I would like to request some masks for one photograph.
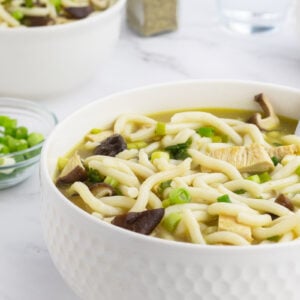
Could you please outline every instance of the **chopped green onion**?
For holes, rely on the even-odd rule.
[[[229,195],[225,194],[221,196],[220,195],[217,199],[217,202],[220,202],[231,203],[231,201]]]
[[[162,202],[162,207],[165,208],[171,205],[170,199],[166,198],[168,199],[164,199]]]
[[[136,142],[128,143],[127,145],[127,149],[140,149],[146,147],[148,144],[147,143],[143,141],[138,141],[140,142]]]
[[[33,7],[33,0],[25,0],[25,6],[29,8]]]
[[[15,119],[13,119],[7,116],[0,116],[0,126],[7,128],[16,128],[17,124],[17,120]]]
[[[205,137],[213,137],[214,135],[215,129],[212,127],[200,127],[202,128],[198,128],[196,131],[200,136]]]
[[[280,236],[276,235],[268,238],[267,239],[267,240],[275,242],[278,242],[280,238]]]
[[[24,17],[24,16],[23,12],[19,10],[16,10],[11,13],[11,14],[13,17],[14,18],[19,21],[23,19]]]
[[[234,193],[237,194],[242,194],[246,193],[246,190],[242,189],[237,189],[239,190],[235,190]]]
[[[7,145],[8,143],[7,136],[0,136],[0,143],[4,145]]]
[[[269,173],[265,172],[263,174],[262,172],[259,176],[260,180],[260,183],[263,183],[271,180],[271,177]]]
[[[17,126],[15,133],[15,137],[18,139],[26,139],[28,136],[28,129],[26,127],[22,126],[18,127]]]
[[[257,183],[261,183],[261,181],[259,175],[255,174],[256,175],[252,175],[246,178],[246,179]]]
[[[116,179],[110,176],[106,176],[105,180],[104,178],[104,183],[108,184],[115,188],[118,187],[119,183]]]
[[[5,135],[8,135],[12,137],[15,137],[16,133],[16,128],[14,127],[5,127],[5,130],[4,131]]]
[[[221,138],[222,136],[222,142],[224,143],[228,143],[229,139],[230,138],[226,135],[222,135]]]
[[[89,168],[87,172],[88,180],[93,183],[101,182],[103,181],[103,177],[98,171],[98,170],[91,168]]]
[[[271,157],[271,159],[273,162],[274,166],[277,166],[280,162],[279,158],[276,157],[276,156],[272,156],[274,157]]]
[[[188,157],[189,157],[187,151],[193,140],[189,139],[184,143],[182,143],[174,145],[169,146],[164,149],[169,152],[172,159],[182,160]]]
[[[0,144],[0,153],[2,154],[6,154],[10,153],[10,151],[7,145]]]
[[[50,0],[51,4],[54,5],[58,13],[61,9],[61,0]]]
[[[174,232],[174,231],[181,220],[181,218],[182,218],[180,213],[172,213],[165,217],[162,223],[162,224],[165,228],[166,229],[170,232]]]
[[[28,144],[26,140],[24,139],[19,139],[18,141],[17,139],[16,149],[17,151],[21,151],[26,149],[28,148]]]
[[[42,134],[33,132],[34,133],[30,133],[27,140],[30,147],[32,147],[40,143],[44,140],[44,136]]]
[[[156,127],[155,134],[161,136],[165,135],[166,133],[166,124],[162,122],[157,122]]]
[[[214,136],[211,138],[213,143],[219,143],[223,142],[222,137],[220,136]]]
[[[12,152],[16,152],[17,150],[17,139],[13,138],[15,137],[7,136],[7,145],[11,153]]]
[[[6,127],[6,122],[10,120],[10,118],[6,116],[0,115],[0,126]]]
[[[90,130],[90,134],[97,134],[101,132],[102,130],[98,128],[93,128]]]
[[[191,200],[191,196],[189,192],[186,189],[182,188],[178,188],[172,190],[169,195],[170,205],[178,204],[189,203]]]
[[[295,172],[299,177],[300,175],[300,166],[296,168],[298,169],[295,170]]]
[[[151,156],[151,161],[152,163],[155,159],[164,158],[168,160],[169,160],[170,156],[168,152],[160,151],[156,151],[152,153]]]
[[[68,161],[68,159],[64,157],[60,157],[58,158],[57,167],[59,171],[63,170],[63,169],[66,165]]]
[[[161,182],[158,188],[158,191],[157,191],[161,196],[167,187],[168,189],[171,185],[171,182],[173,181],[169,180],[167,181]]]

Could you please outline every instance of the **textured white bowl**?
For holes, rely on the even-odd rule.
[[[99,64],[107,59],[118,39],[121,25],[122,9],[126,0],[118,0],[116,4],[107,10],[84,19],[70,23],[61,25],[40,27],[4,28],[0,28],[0,47],[1,51],[0,62],[0,94],[4,96],[18,96],[32,98],[37,98],[52,95],[70,90],[83,83],[89,79],[96,71],[99,67]]]
[[[230,107],[256,109],[252,96],[263,91],[271,98],[276,111],[295,118],[300,118],[300,91],[278,86],[263,84],[231,81],[205,82],[192,81],[149,87],[113,95],[86,106],[59,124],[48,139],[43,149],[41,161],[41,173],[43,204],[42,220],[46,242],[54,263],[62,276],[70,286],[82,299],[125,300],[170,300],[195,299],[250,300],[299,299],[300,291],[300,241],[283,244],[258,246],[204,246],[168,241],[137,234],[97,220],[74,205],[59,192],[52,181],[57,159],[81,139],[90,128],[98,127],[111,121],[121,113],[128,112],[148,113],[178,108],[213,107]]]

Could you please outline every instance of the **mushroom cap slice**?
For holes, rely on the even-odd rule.
[[[63,169],[59,176],[57,180],[57,184],[68,184],[73,183],[77,181],[83,181],[87,179],[87,173],[81,161],[80,157],[76,152],[69,160]]]
[[[290,199],[286,196],[284,194],[280,194],[280,196],[279,194],[275,200],[275,203],[277,203],[287,208],[291,211],[294,211],[294,206]]]
[[[72,7],[64,7],[64,9],[68,14],[71,18],[80,19],[85,18],[92,13],[93,9],[92,10],[91,6],[74,6]]]
[[[94,154],[97,155],[102,155],[109,156],[113,157],[127,148],[127,145],[123,137],[119,134],[113,134],[101,142],[94,150]]]
[[[25,16],[22,20],[22,24],[27,25],[25,26],[32,27],[45,26],[49,24],[51,20],[52,19],[48,16]]]
[[[151,233],[161,221],[164,215],[164,208],[160,208],[156,209],[148,210],[140,212],[130,212],[126,214],[117,216],[113,219],[111,223],[115,225],[135,232],[147,235],[151,234]]]
[[[116,192],[114,188],[110,185],[103,182],[99,182],[101,183],[96,183],[90,186],[89,188],[93,195],[97,198],[105,197],[110,196],[112,196],[116,194]]]
[[[279,124],[280,123],[279,119],[275,113],[273,108],[269,100],[263,93],[256,95],[254,99],[261,107],[266,117],[264,119],[260,113],[256,113],[252,116],[250,118],[247,122],[255,124],[259,129],[264,130],[272,130],[276,128]]]

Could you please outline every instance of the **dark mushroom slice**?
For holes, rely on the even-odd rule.
[[[65,12],[72,18],[77,19],[81,19],[85,18],[92,13],[93,10],[91,6],[76,6],[72,7],[64,7]]]
[[[111,196],[115,195],[116,193],[115,189],[110,185],[102,182],[98,183],[96,183],[89,186],[89,188],[92,193],[96,198],[100,198],[104,197]]]
[[[87,178],[87,173],[81,161],[80,157],[76,152],[68,161],[67,163],[60,174],[57,180],[57,184],[69,184],[73,183],[77,181],[85,181]]]
[[[151,234],[151,233],[161,221],[164,215],[164,208],[160,208],[156,209],[148,210],[140,212],[130,212],[126,214],[117,216],[113,219],[111,223],[115,225],[135,232],[147,235]]]
[[[127,148],[127,145],[125,141],[122,136],[118,134],[114,134],[104,140],[95,148],[93,153],[96,155],[102,155],[109,156],[113,157]]]
[[[48,16],[24,16],[24,17],[21,22],[22,22],[23,25],[30,27],[46,26],[53,20]]]
[[[282,194],[281,194],[276,198],[275,203],[279,204],[287,208],[291,211],[294,211],[294,206],[290,199],[284,195]]]
[[[279,119],[275,113],[273,108],[269,100],[263,93],[256,95],[254,99],[261,107],[265,115],[264,119],[260,113],[256,113],[252,116],[250,118],[247,123],[252,123],[256,125],[260,130],[265,130],[267,131],[275,129],[279,124],[280,123]]]

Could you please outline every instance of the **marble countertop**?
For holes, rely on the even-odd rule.
[[[291,13],[289,19],[279,30],[265,34],[255,35],[242,35],[228,31],[220,26],[213,0],[183,0],[180,6],[180,27],[176,32],[149,38],[138,37],[128,29],[124,21],[121,38],[111,58],[100,68],[98,73],[91,82],[65,95],[55,96],[40,101],[56,114],[60,120],[82,106],[100,97],[116,92],[145,85],[170,81],[193,79],[237,79],[270,82],[300,88],[300,32],[296,31],[295,19]],[[38,169],[32,177],[16,187],[0,191],[0,300],[76,300],[77,298],[66,285],[54,267],[43,239],[40,221],[40,191]]]

